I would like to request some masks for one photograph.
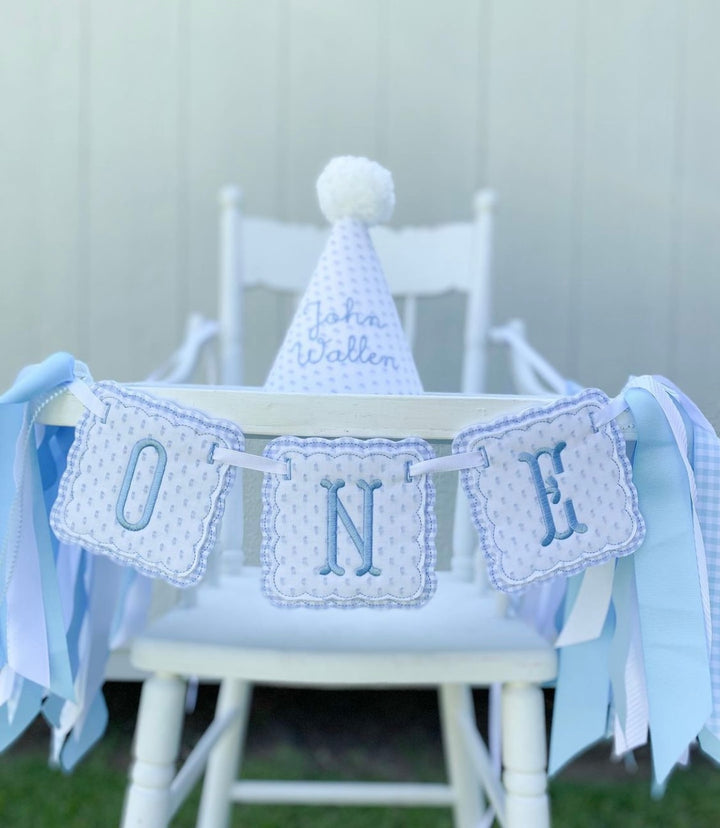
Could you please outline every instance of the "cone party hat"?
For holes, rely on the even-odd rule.
[[[414,394],[422,392],[422,386],[387,283],[368,231],[368,226],[389,219],[395,203],[393,183],[390,173],[378,164],[365,158],[344,156],[333,159],[318,178],[317,189],[321,209],[332,226],[331,233],[268,376],[265,386],[266,390],[315,393],[349,393]]]

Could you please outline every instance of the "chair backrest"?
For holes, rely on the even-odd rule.
[[[417,304],[419,299],[456,291],[464,295],[464,328],[456,334],[462,341],[458,349],[462,356],[461,390],[468,394],[485,390],[486,347],[489,324],[493,192],[483,189],[474,198],[474,221],[397,229],[381,226],[372,228],[371,235],[393,296],[399,300],[404,330],[412,349],[417,339]],[[243,385],[243,348],[242,315],[244,290],[251,287],[261,287],[301,296],[316,266],[328,235],[328,227],[287,223],[243,215],[241,191],[233,186],[223,188],[220,199],[221,211],[219,318],[220,322],[220,377],[225,385]]]

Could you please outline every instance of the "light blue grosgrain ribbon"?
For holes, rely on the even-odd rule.
[[[693,506],[686,468],[663,409],[648,390],[628,387],[624,395],[638,429],[633,475],[646,525],[646,540],[634,557],[638,605],[648,697],[650,733],[652,737],[654,774],[658,783],[663,783],[676,763],[704,726],[712,709],[709,653],[695,541]]]
[[[566,763],[597,741],[606,736],[607,730],[609,695],[608,652],[614,629],[614,616],[611,610],[606,617],[602,632],[598,638],[563,647],[558,653],[558,669],[550,745],[549,774],[557,773]],[[565,619],[569,616],[580,589],[583,575],[579,574],[568,579],[565,609]]]

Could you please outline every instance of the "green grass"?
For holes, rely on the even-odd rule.
[[[618,825],[624,828],[709,828],[720,825],[720,771],[696,755],[690,768],[677,770],[671,779],[664,797],[658,800],[652,799],[649,793],[649,781],[645,774],[623,780],[598,778],[593,781],[566,780],[561,777],[551,783],[551,792],[553,812],[553,825],[559,828],[613,828]]]
[[[295,696],[288,691],[259,691],[250,728],[246,775],[261,778],[277,775],[289,778],[343,779],[357,777],[378,780],[402,780],[418,777],[427,781],[442,781],[437,720],[432,695],[425,693],[312,693]],[[133,688],[116,686],[107,692],[113,725],[101,743],[71,775],[47,767],[47,729],[40,721],[0,758],[0,828],[104,828],[118,824],[124,792],[137,694]],[[641,754],[639,771],[633,775],[608,760],[608,748],[602,746],[575,763],[550,784],[554,828],[690,828],[712,828],[720,824],[720,771],[696,755],[690,768],[675,772],[662,801],[651,799],[647,753]],[[234,809],[232,825],[259,828],[365,828],[451,828],[450,812],[443,809],[409,809],[241,806]],[[188,719],[183,752],[187,751],[211,713],[213,690],[204,689],[198,711]],[[193,826],[199,796],[197,791],[172,822],[176,828]]]

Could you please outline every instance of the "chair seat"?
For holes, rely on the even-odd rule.
[[[436,594],[421,611],[410,609],[339,609],[277,608],[263,595],[259,571],[252,575],[225,577],[221,586],[206,585],[198,590],[195,606],[173,609],[149,627],[132,645],[131,660],[137,668],[211,679],[221,675],[254,682],[321,685],[334,687],[436,685],[440,675],[446,683],[463,683],[481,686],[498,681],[545,682],[556,674],[556,655],[552,647],[522,621],[493,614],[497,595],[483,597],[476,586],[453,578],[449,573],[441,573]]]

